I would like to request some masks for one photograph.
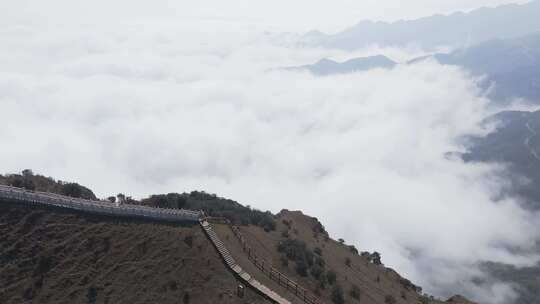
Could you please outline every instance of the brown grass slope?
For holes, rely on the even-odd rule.
[[[245,299],[240,299],[234,295],[239,283],[226,268],[199,226],[184,227],[137,221],[120,220],[75,213],[33,209],[0,202],[0,303],[245,303],[266,303],[263,298],[248,290]],[[140,201],[131,200],[130,203],[169,208],[190,208],[204,211],[210,216],[224,217],[240,226],[241,232],[258,255],[313,294],[317,294],[324,303],[407,304],[442,303],[420,294],[419,289],[392,269],[376,264],[370,256],[360,254],[353,248],[330,238],[319,221],[298,211],[283,211],[276,215],[245,207],[234,201],[197,191],[191,193],[159,195]],[[62,182],[25,170],[20,174],[0,175],[0,183],[78,197],[95,198],[91,190],[75,183]],[[237,262],[258,280],[295,304],[303,303],[290,292],[258,271],[248,258],[229,226],[216,224],[214,228]],[[313,272],[313,265],[303,276],[297,271],[298,259],[285,258],[285,252],[278,252],[278,246],[292,240],[303,242],[314,260],[325,260],[318,280]],[[336,273],[336,282],[332,284],[327,279],[324,288],[320,280],[331,272]],[[472,303],[460,296],[454,296],[446,302],[457,304]],[[335,286],[342,286],[343,299],[335,301]]]
[[[258,256],[263,258],[287,276],[319,296],[324,303],[332,304],[332,290],[335,285],[340,285],[344,292],[344,303],[378,304],[395,303],[400,304],[433,303],[444,303],[437,300],[424,297],[407,284],[405,279],[392,269],[369,262],[367,258],[351,251],[351,248],[320,233],[317,227],[321,227],[317,219],[307,216],[298,211],[288,211],[284,210],[276,216],[276,231],[268,232],[257,226],[240,226],[240,230],[252,248],[256,251]],[[338,275],[334,285],[329,284],[324,288],[320,288],[320,283],[312,275],[300,276],[295,269],[295,262],[289,261],[286,267],[282,262],[282,255],[277,249],[279,243],[287,238],[300,240],[305,242],[308,248],[313,249],[317,247],[321,249],[326,270],[332,270]],[[215,225],[218,233],[222,239],[234,254],[240,255],[242,251],[240,243],[227,225]],[[256,278],[273,288],[296,303],[300,303],[290,291],[278,286],[263,275],[258,274]],[[238,259],[239,264],[255,274],[256,272],[248,259]],[[350,292],[355,284],[359,290],[359,298],[354,298]],[[471,303],[460,297],[455,297],[453,303]],[[346,259],[350,259],[350,266],[346,265]]]
[[[0,303],[7,303],[196,303],[268,303],[262,297],[248,290],[242,300],[235,295],[239,282],[226,268],[199,226],[183,227],[155,223],[130,221],[47,210],[33,209],[0,202]]]

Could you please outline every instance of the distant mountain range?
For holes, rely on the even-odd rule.
[[[485,137],[470,138],[469,152],[461,156],[466,162],[505,163],[509,168],[502,177],[509,184],[509,188],[501,193],[502,197],[509,195],[519,197],[525,202],[524,207],[536,211],[540,210],[540,112],[504,111],[486,119],[486,123],[498,122],[499,126],[496,131]],[[521,304],[539,303],[540,295],[540,263],[529,267],[517,267],[499,263],[485,262],[482,266],[492,277],[514,285],[518,287],[518,298],[512,303]],[[540,252],[540,243],[538,243],[536,252]]]
[[[488,96],[494,101],[500,104],[506,104],[515,98],[523,98],[534,104],[540,104],[540,31],[523,37],[509,39],[493,39],[468,48],[459,49],[448,54],[439,53],[414,59],[405,64],[414,64],[431,58],[442,64],[460,66],[477,76],[482,75],[486,76],[485,80],[480,84],[484,89],[490,89]],[[315,64],[289,68],[289,70],[307,70],[316,75],[327,75],[357,72],[377,68],[393,68],[397,63],[384,56],[378,56],[355,58],[341,63],[326,59],[321,60]]]
[[[472,138],[468,153],[463,155],[464,160],[470,162],[486,162],[503,163],[509,166],[509,176],[505,179],[513,184],[510,190],[512,195],[519,195],[523,200],[527,202],[527,206],[532,209],[540,210],[540,165],[540,111],[533,112],[517,111],[506,111],[497,114],[487,119],[485,123],[498,122],[499,126],[496,131],[484,137]]]
[[[377,56],[355,58],[342,62],[338,62],[325,58],[313,64],[286,68],[287,70],[298,71],[306,70],[314,74],[323,76],[327,75],[351,73],[354,72],[365,71],[376,68],[393,68],[397,63],[384,56],[379,55]]]
[[[519,97],[527,99],[535,103],[540,103],[540,31],[533,34],[519,38],[502,40],[498,39],[491,40],[466,49],[457,50],[449,54],[436,54],[432,56],[439,62],[444,64],[461,66],[476,75],[486,75],[487,78],[483,85],[486,89],[494,84],[493,90],[488,97],[500,102],[507,102],[514,97]]]
[[[433,50],[438,47],[444,46],[453,47],[463,47],[497,38],[508,39],[530,34],[540,30],[540,1],[533,1],[526,4],[515,4],[505,5],[494,8],[482,8],[466,13],[460,12],[449,15],[438,15],[412,20],[389,23],[384,22],[362,21],[352,27],[331,35],[316,31],[309,32],[301,37],[300,44],[307,46],[313,46],[349,50],[353,50],[370,45],[389,46],[395,46],[416,45],[428,50]]]

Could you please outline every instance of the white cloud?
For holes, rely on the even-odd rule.
[[[427,63],[347,75],[319,78],[307,74],[268,70],[276,67],[308,62],[315,58],[347,55],[333,51],[279,48],[251,30],[234,26],[196,33],[192,24],[173,27],[116,27],[105,30],[75,27],[63,30],[27,26],[4,29],[0,38],[0,98],[2,127],[0,131],[2,172],[14,172],[26,168],[88,185],[103,197],[120,192],[140,196],[156,192],[206,190],[264,209],[301,209],[320,218],[332,233],[358,245],[360,249],[381,251],[385,262],[431,291],[444,296],[451,290],[472,294],[485,302],[504,303],[512,294],[508,286],[494,282],[477,288],[470,283],[473,278],[483,275],[476,265],[481,259],[525,265],[536,259],[510,252],[507,247],[528,248],[537,236],[536,219],[521,209],[511,200],[493,202],[492,197],[503,184],[494,174],[501,168],[471,165],[445,157],[445,153],[462,149],[457,139],[466,134],[486,132],[478,126],[486,114],[486,101],[469,76],[459,69]],[[400,58],[407,57],[397,50],[384,50]]]

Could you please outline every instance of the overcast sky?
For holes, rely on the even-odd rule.
[[[366,18],[392,20],[503,3],[510,1],[406,1],[364,1],[213,1],[116,1],[4,1],[0,1],[0,142],[0,172],[17,172],[26,168],[65,180],[81,182],[103,197],[121,192],[137,197],[160,192],[206,190],[265,210],[298,209],[320,218],[334,237],[342,237],[362,250],[379,250],[387,264],[440,297],[459,292],[490,303],[508,303],[516,294],[510,286],[494,282],[477,268],[479,259],[522,265],[534,264],[539,257],[505,249],[514,248],[530,249],[538,235],[538,217],[521,209],[516,198],[494,203],[493,198],[507,184],[496,176],[505,170],[501,165],[471,165],[445,156],[448,151],[462,151],[461,136],[488,132],[478,124],[490,113],[485,95],[466,71],[430,62],[353,74],[320,78],[304,73],[279,71],[274,68],[302,64],[325,57],[346,58],[361,55],[385,54],[400,61],[422,54],[422,49],[364,49],[349,53],[343,51],[276,46],[263,32],[268,29],[273,31],[336,30]],[[479,278],[485,279],[480,287],[470,283]]]
[[[218,21],[222,23],[236,23],[253,26],[262,26],[272,30],[306,31],[312,29],[333,32],[354,24],[363,19],[390,21],[415,18],[440,13],[449,13],[462,10],[466,11],[484,6],[493,6],[510,3],[523,3],[529,1],[517,0],[410,0],[405,2],[401,0],[341,0],[327,1],[297,0],[293,1],[287,0],[260,1],[244,0],[215,1],[207,0],[194,1],[176,0],[159,0],[150,2],[141,0],[94,1],[74,0],[57,0],[43,1],[21,0],[2,0],[0,4],[0,24],[11,25],[16,23],[57,24],[68,26],[66,22],[94,24],[110,20],[129,23],[162,22],[185,22]]]

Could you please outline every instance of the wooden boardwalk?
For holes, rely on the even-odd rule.
[[[131,217],[173,222],[197,222],[202,216],[202,212],[182,209],[168,209],[126,204],[116,205],[108,201],[89,200],[59,195],[50,193],[33,191],[8,186],[0,185],[0,199],[8,200],[30,205],[40,205],[58,208],[68,209],[92,213],[123,217]]]
[[[250,287],[256,290],[263,295],[272,301],[279,304],[291,304],[291,302],[286,299],[282,297],[277,293],[272,290],[253,278],[250,274],[246,272],[237,264],[235,260],[227,249],[224,244],[219,238],[213,229],[210,223],[206,220],[202,219],[200,222],[203,229],[213,244],[228,267],[246,284]]]

